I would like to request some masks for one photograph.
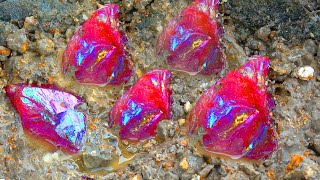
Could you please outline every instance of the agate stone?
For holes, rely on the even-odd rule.
[[[189,135],[195,134],[199,135],[203,145],[206,150],[217,154],[222,154],[230,157],[236,159],[243,157],[249,159],[259,160],[268,158],[277,147],[277,141],[276,134],[272,127],[273,122],[269,114],[274,104],[270,94],[267,91],[266,83],[268,75],[269,61],[267,57],[255,56],[246,61],[248,62],[241,67],[228,73],[225,78],[219,80],[202,95],[195,105],[188,118],[189,122]]]
[[[23,128],[26,131],[38,139],[42,139],[63,150],[69,153],[77,153],[82,148],[86,131],[86,118],[85,114],[75,109],[82,101],[81,99],[71,94],[50,86],[40,86],[21,84],[13,84],[5,87],[5,91],[13,106],[19,114]]]
[[[171,91],[169,88],[169,84],[171,76],[170,71],[165,69],[157,69],[143,75],[138,81],[138,82],[131,87],[115,104],[112,109],[109,115],[109,123],[110,127],[117,125],[119,126],[119,135],[121,139],[140,140],[148,139],[154,137],[156,130],[157,125],[161,120],[166,119],[170,119],[170,109],[171,101],[170,99]]]
[[[219,40],[222,33],[222,28],[216,18],[216,12],[219,2],[218,0],[195,0],[193,3],[184,9],[175,17],[168,24],[160,35],[158,39],[156,48],[157,54],[165,57],[170,68],[187,72],[191,74],[197,74],[197,73],[209,75],[217,73],[224,67],[224,60],[220,45],[221,47]]]
[[[72,74],[79,83],[99,85],[99,86],[112,85],[116,85],[128,81],[133,72],[131,64],[127,57],[127,54],[125,50],[126,38],[124,34],[119,30],[118,23],[118,16],[119,10],[117,5],[113,4],[108,4],[94,12],[91,16],[74,35],[69,42],[63,56],[62,66],[64,74]]]

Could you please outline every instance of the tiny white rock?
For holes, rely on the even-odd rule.
[[[298,78],[304,80],[308,80],[308,81],[313,79],[314,73],[314,69],[312,67],[308,66],[303,66],[305,67],[300,67],[297,72],[297,74]]]
[[[191,104],[188,100],[184,105],[184,110],[186,113],[190,111],[191,109]]]

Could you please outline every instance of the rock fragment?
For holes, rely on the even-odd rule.
[[[8,47],[13,50],[18,52],[23,53],[28,49],[28,39],[26,35],[25,29],[20,29],[9,35],[8,36],[6,40],[7,42]]]
[[[189,165],[188,161],[186,157],[184,157],[180,163],[179,166],[180,164],[181,169],[185,171],[188,170],[189,166]]]
[[[292,74],[296,77],[303,80],[309,81],[313,79],[314,73],[314,69],[310,66],[303,66],[305,67],[301,67],[296,70],[296,71]]]

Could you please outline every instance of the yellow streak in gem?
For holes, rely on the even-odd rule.
[[[234,122],[234,127],[239,125],[240,124],[244,123],[245,121],[248,117],[249,116],[245,113],[242,114],[236,117],[235,121]]]
[[[244,113],[242,114],[237,116],[234,122],[232,127],[230,127],[230,129],[224,132],[223,137],[225,137],[226,139],[227,134],[234,129],[239,125],[245,122],[248,117],[248,114]]]
[[[192,49],[194,49],[198,47],[202,44],[203,41],[200,39],[196,40],[198,41],[193,42],[192,47]]]
[[[99,53],[97,58],[93,65],[90,67],[91,72],[97,64],[104,58],[105,58],[108,52],[105,50],[104,50]]]
[[[102,59],[106,57],[107,53],[106,49],[105,51],[104,49],[103,51],[99,53],[97,59],[97,63],[101,61]]]
[[[141,122],[140,121],[139,127],[136,127],[136,128],[132,130],[132,132],[136,132],[140,130],[138,129],[141,129],[144,125],[148,123],[153,119],[155,115],[153,114],[148,114],[144,117],[143,118]]]
[[[143,118],[143,119],[140,124],[140,128],[141,127],[149,122],[154,118],[154,114],[149,114],[147,115]]]

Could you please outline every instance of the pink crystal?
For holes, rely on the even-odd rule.
[[[189,118],[189,134],[195,134],[203,131],[202,142],[205,149],[211,152],[228,156],[235,159],[243,157],[249,159],[267,159],[277,147],[277,140],[276,135],[272,127],[273,122],[270,117],[269,113],[274,104],[270,94],[269,95],[265,84],[268,76],[269,61],[267,57],[254,56],[243,66],[236,70],[229,72],[226,77],[219,80],[202,95],[191,112]]]
[[[171,20],[159,37],[156,48],[158,54],[166,57],[169,67],[178,70],[187,72],[191,74],[195,74],[199,73],[208,75],[218,73],[224,66],[224,61],[222,52],[220,48],[220,44],[219,40],[222,33],[222,29],[216,18],[216,12],[219,2],[218,0],[196,0],[189,6],[182,10],[180,14]]]
[[[62,64],[64,73],[71,72],[79,83],[92,84],[102,86],[110,84],[115,85],[128,81],[133,72],[131,63],[127,58],[125,49],[126,37],[119,29],[118,24],[118,6],[114,4],[108,4],[96,11],[92,15],[75,34],[69,42],[63,57],[63,61]]]
[[[136,84],[131,87],[115,104],[112,109],[109,115],[109,124],[111,127],[116,124],[120,126],[119,135],[121,139],[140,140],[148,139],[154,136],[157,125],[161,120],[170,118],[170,111],[171,99],[170,101],[171,90],[169,89],[170,75],[171,77],[170,71],[163,69],[157,69],[143,75]]]
[[[86,129],[86,118],[84,114],[74,109],[82,102],[78,97],[53,87],[45,86],[38,87],[34,85],[18,84],[5,86],[6,93],[15,109],[16,109],[20,116],[23,129],[39,139],[43,139],[57,147],[61,147],[64,150],[71,153],[77,153],[81,148],[83,146]]]

